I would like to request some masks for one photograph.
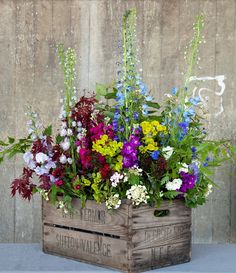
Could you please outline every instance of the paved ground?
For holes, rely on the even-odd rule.
[[[81,272],[88,273],[93,273],[100,272],[109,273],[119,272],[90,265],[50,255],[47,255],[42,252],[39,244],[0,244],[0,272],[8,273],[12,272],[17,273],[29,272],[30,273],[54,273],[58,272],[69,273]],[[198,244],[200,245],[193,245],[192,256],[192,262],[184,264],[151,271],[148,272],[152,273],[169,273],[173,272],[178,273],[221,273],[236,273],[236,244],[210,245]]]

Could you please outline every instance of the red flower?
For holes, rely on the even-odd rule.
[[[58,169],[57,167],[54,171],[53,169],[52,175],[56,178],[62,178],[64,176],[64,172],[63,169],[58,167]]]
[[[101,175],[103,179],[107,179],[110,175],[111,170],[109,164],[105,164],[100,170]]]
[[[76,190],[80,190],[81,188],[81,186],[80,185],[76,185],[75,188]]]
[[[64,183],[64,181],[60,179],[61,180],[56,181],[55,184],[56,185],[59,187],[63,185]]]

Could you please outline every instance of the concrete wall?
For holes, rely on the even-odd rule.
[[[207,43],[203,45],[200,51],[201,59],[200,64],[202,68],[196,75],[200,77],[224,75],[226,88],[215,79],[208,78],[205,82],[199,82],[198,90],[208,105],[210,122],[206,125],[211,131],[211,137],[226,137],[235,141],[236,121],[235,71],[236,67],[235,13],[236,1],[230,0],[96,0],[0,0],[0,139],[8,135],[25,136],[25,123],[24,106],[29,104],[38,110],[45,125],[51,123],[56,124],[59,110],[60,91],[62,87],[62,76],[55,51],[55,45],[61,42],[76,49],[78,56],[78,80],[81,93],[94,90],[96,82],[109,82],[114,79],[116,68],[115,62],[119,60],[117,44],[119,37],[122,12],[129,7],[136,7],[138,12],[137,38],[143,78],[159,101],[163,99],[165,92],[180,84],[183,79],[185,46],[192,36],[192,26],[195,16],[201,12],[206,15],[205,34]],[[207,204],[195,210],[193,214],[193,237],[195,242],[236,242],[236,184],[235,169],[230,164],[219,169],[215,174],[215,180],[221,187],[211,195]],[[10,198],[9,186],[13,177],[20,175],[22,161],[19,158],[0,166],[0,242],[39,242],[41,237],[40,200],[36,196],[32,203],[24,202],[19,198]]]

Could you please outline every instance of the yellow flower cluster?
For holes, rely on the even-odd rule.
[[[166,133],[166,126],[161,125],[159,122],[154,120],[155,121],[144,121],[140,124],[142,128],[142,130],[145,136],[146,135],[155,136],[159,133],[161,132]]]
[[[82,175],[81,179],[85,187],[86,186],[90,186],[91,184],[91,182],[83,176]]]
[[[117,156],[115,165],[113,169],[118,172],[120,172],[122,168],[122,166],[123,156],[119,155],[120,156]]]
[[[93,147],[92,145],[93,150],[99,153],[104,156],[114,157],[117,153],[119,153],[123,146],[123,144],[122,142],[118,142],[114,140],[109,139],[108,135],[104,134],[99,139],[94,142],[93,143]]]
[[[144,146],[140,146],[140,148],[139,148],[142,153],[144,153],[148,151],[153,151],[158,150],[158,144],[154,139],[157,135],[157,134],[162,132],[162,133],[166,134],[166,126],[161,125],[158,121],[144,121],[140,124],[144,135],[143,139],[142,139],[146,145]]]

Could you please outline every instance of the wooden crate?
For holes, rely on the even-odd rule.
[[[124,272],[139,272],[147,270],[186,262],[190,261],[191,251],[191,210],[184,205],[183,201],[177,200],[172,203],[165,201],[159,209],[153,208],[147,205],[143,205],[139,207],[133,207],[128,200],[123,202],[119,209],[111,212],[106,210],[105,204],[98,204],[94,201],[87,201],[84,208],[81,207],[81,203],[78,199],[74,199],[73,204],[76,209],[76,213],[72,215],[65,214],[48,203],[43,201],[43,251],[47,253],[57,255],[107,267],[118,269]],[[157,210],[169,212],[168,216],[156,217]]]

